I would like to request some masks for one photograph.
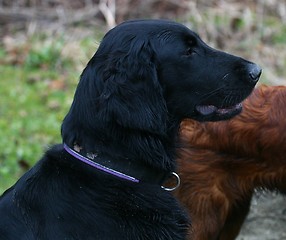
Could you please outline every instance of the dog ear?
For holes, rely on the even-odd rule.
[[[132,129],[140,129],[145,131],[158,132],[165,131],[164,127],[165,125],[167,112],[162,89],[158,79],[154,51],[149,43],[142,40],[134,40],[129,52],[126,54],[115,53],[115,56],[112,56],[103,73],[103,78],[106,84],[102,93],[101,100],[101,105],[105,112],[105,115],[112,118],[118,125]]]
[[[158,79],[156,65],[156,55],[154,50],[149,42],[139,39],[134,38],[124,47],[129,46],[127,50],[120,48],[113,50],[108,46],[101,44],[97,52],[90,61],[82,74],[74,99],[72,106],[63,123],[62,132],[64,139],[73,132],[77,131],[76,136],[68,137],[70,141],[78,141],[82,134],[88,135],[92,133],[95,134],[102,129],[106,129],[116,125],[117,127],[131,130],[139,130],[151,132],[155,134],[163,134],[166,130],[167,113],[166,104],[163,95],[163,91]]]

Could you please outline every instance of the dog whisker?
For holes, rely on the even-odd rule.
[[[223,89],[225,88],[222,86],[208,93],[204,94],[200,96],[200,101],[202,101],[208,98],[221,92],[222,88]]]

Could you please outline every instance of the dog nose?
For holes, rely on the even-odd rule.
[[[251,64],[251,66],[249,68],[250,71],[249,72],[250,81],[254,83],[256,83],[259,79],[261,75],[262,71],[262,69],[256,64]]]

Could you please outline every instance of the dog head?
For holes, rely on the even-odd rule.
[[[241,108],[240,102],[250,94],[261,74],[261,69],[255,64],[238,57],[213,49],[204,43],[199,36],[184,26],[175,22],[158,20],[137,20],[123,23],[114,28],[105,35],[97,51],[87,65],[83,72],[70,110],[63,123],[62,131],[65,142],[82,141],[82,135],[95,137],[100,134],[102,139],[103,131],[109,130],[111,136],[116,137],[116,129],[128,129],[129,133],[141,131],[160,135],[166,132],[169,118],[178,122],[184,118],[191,118],[201,121],[213,121],[227,119],[239,113]]]

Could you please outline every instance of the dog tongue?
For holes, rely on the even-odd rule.
[[[217,109],[218,108],[212,105],[198,105],[197,107],[196,105],[196,110],[202,114],[203,115],[208,115],[216,111]]]
[[[218,108],[213,105],[200,105],[196,106],[196,110],[201,114],[206,116],[207,115],[214,113],[222,115],[227,114],[229,114],[242,108],[242,104],[240,103],[239,103],[234,106],[222,108]]]

